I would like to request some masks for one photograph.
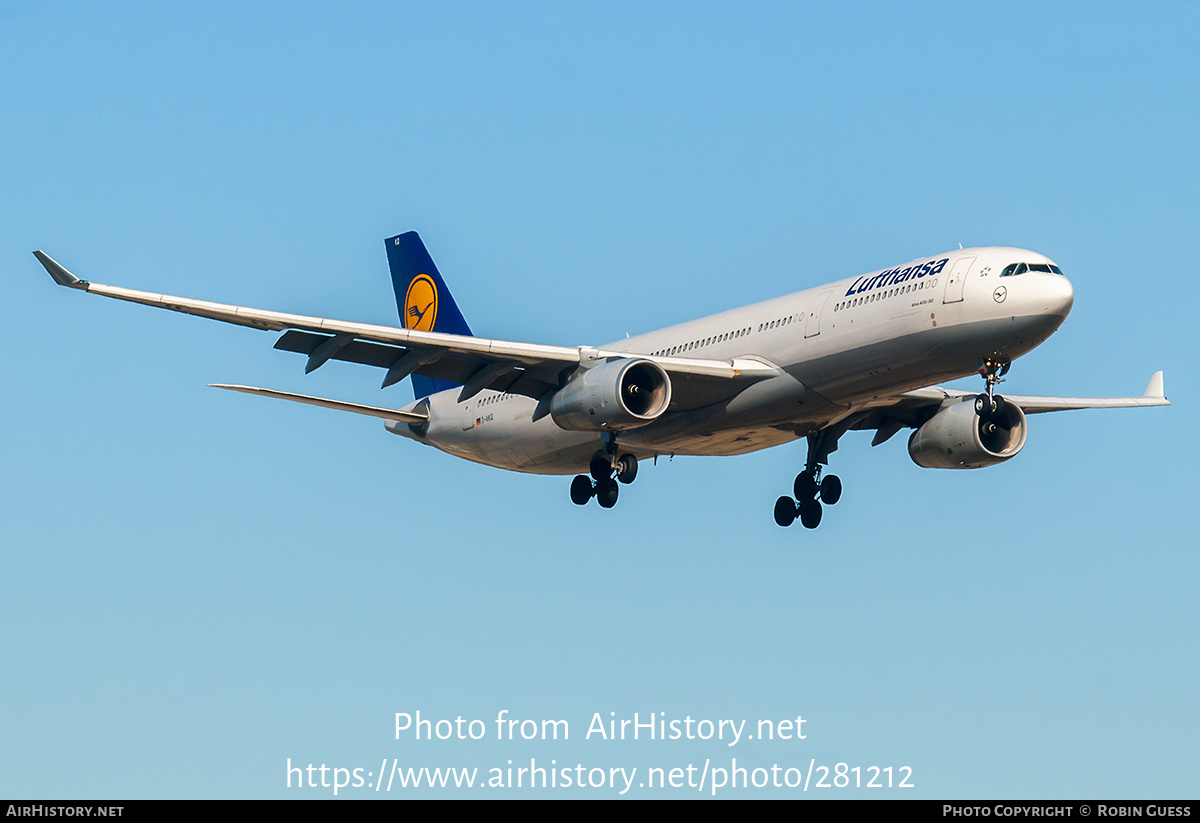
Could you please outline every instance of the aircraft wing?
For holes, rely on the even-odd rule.
[[[881,398],[850,414],[854,421],[848,428],[858,430],[877,430],[871,445],[877,445],[887,440],[904,427],[916,427],[927,419],[929,410],[973,396],[979,393],[934,386],[907,392],[891,398]],[[1002,393],[1004,399],[1018,405],[1027,414],[1095,408],[1117,408],[1170,405],[1164,394],[1163,371],[1157,371],[1152,376],[1143,395],[1123,397],[1058,397],[1013,395]]]
[[[1157,371],[1152,376],[1143,394],[1139,396],[1117,397],[1058,397],[1011,395],[1007,393],[1001,393],[1005,399],[1021,407],[1026,414],[1042,413],[1055,411],[1097,408],[1115,408],[1170,405],[1164,394],[1163,371]],[[961,397],[974,396],[977,392],[944,389],[940,387],[931,387],[905,393],[899,397],[901,401],[917,401],[917,405],[927,405]]]
[[[332,359],[365,364],[386,369],[382,388],[393,384],[414,373],[463,384],[459,399],[463,401],[488,388],[540,399],[560,387],[578,366],[596,360],[637,357],[655,362],[671,375],[682,391],[673,392],[672,409],[705,405],[738,394],[746,384],[779,373],[775,366],[755,359],[716,360],[651,356],[604,350],[583,346],[575,348],[506,341],[344,321],[250,308],[123,288],[81,280],[40,250],[33,253],[59,285],[103,296],[263,330],[284,332],[274,348],[308,355],[306,374]]]

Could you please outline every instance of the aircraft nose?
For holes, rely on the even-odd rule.
[[[1032,272],[1026,275],[1029,291],[1025,292],[1028,307],[1036,313],[1045,316],[1055,316],[1065,319],[1073,306],[1074,295],[1071,283],[1064,275]]]
[[[1072,284],[1065,275],[1053,275],[1045,287],[1046,291],[1047,308],[1052,313],[1066,318],[1073,305],[1074,296]]]

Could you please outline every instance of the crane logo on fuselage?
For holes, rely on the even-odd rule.
[[[432,278],[428,274],[422,273],[414,277],[406,290],[403,321],[405,328],[424,331],[432,331],[436,322],[438,303],[438,289]]]

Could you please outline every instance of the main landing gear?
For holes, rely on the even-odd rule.
[[[794,497],[782,496],[777,499],[774,508],[774,521],[781,527],[791,526],[798,518],[805,528],[814,529],[820,524],[822,516],[822,503],[834,506],[842,496],[842,483],[836,475],[821,476],[822,465],[828,463],[828,455],[837,448],[837,440],[844,430],[826,429],[808,436],[808,457],[805,470],[796,476],[793,486]]]
[[[584,505],[594,496],[601,507],[612,508],[617,502],[619,488],[618,483],[631,484],[637,476],[638,462],[634,455],[627,453],[618,455],[615,438],[606,438],[605,448],[598,451],[592,456],[589,467],[590,475],[576,475],[571,484],[570,493],[572,501],[578,505]]]
[[[995,386],[1004,381],[1002,376],[1009,371],[1011,364],[1010,358],[998,354],[994,354],[979,361],[979,373],[986,381],[986,391],[976,396],[974,405],[976,413],[985,423],[989,423],[998,410],[1001,398],[995,394]]]
[[[797,475],[793,487],[794,497],[782,496],[777,499],[774,509],[774,519],[777,524],[784,527],[789,526],[798,518],[805,528],[814,529],[820,524],[822,517],[822,502],[831,506],[841,498],[842,486],[840,479],[835,475],[828,475],[820,480],[820,468],[813,472],[805,471]]]

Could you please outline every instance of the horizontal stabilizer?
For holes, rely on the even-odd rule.
[[[375,417],[398,422],[419,424],[428,422],[428,415],[423,413],[395,410],[340,401],[256,387],[222,384],[210,384],[212,387],[287,400]]]

